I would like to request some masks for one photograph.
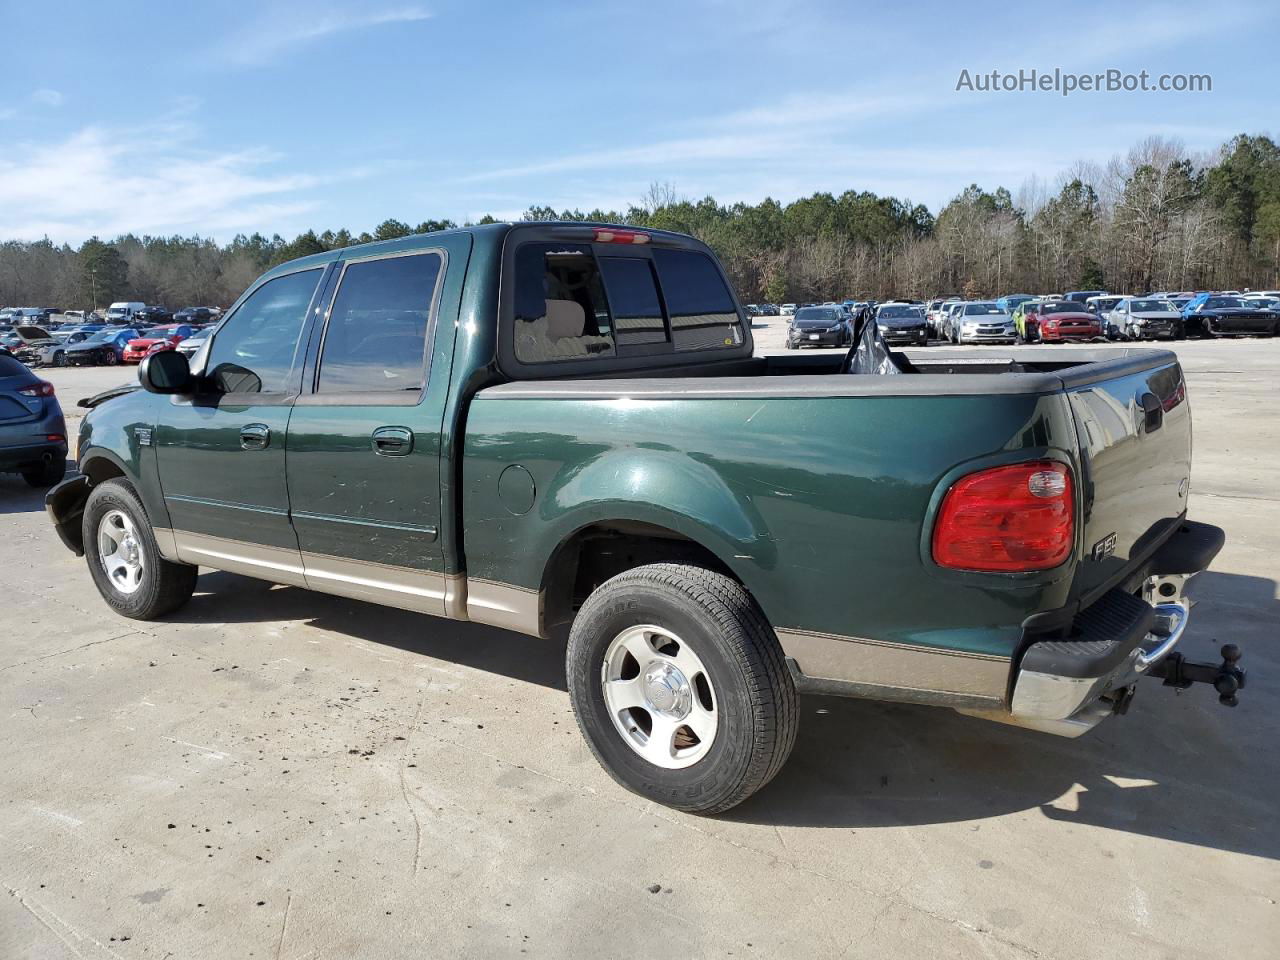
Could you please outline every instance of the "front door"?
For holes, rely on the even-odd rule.
[[[450,357],[432,355],[448,257],[460,257],[452,276],[461,278],[470,239],[448,236],[438,248],[355,259],[343,263],[324,327],[315,335],[304,379],[309,386],[297,400],[290,423],[287,460],[292,517],[308,585],[318,590],[435,614],[445,613],[446,581],[440,537],[440,441]]]
[[[305,587],[297,540],[290,523],[286,468],[286,444],[290,412],[301,381],[302,351],[299,347],[323,269],[312,268],[269,279],[245,298],[213,336],[197,396],[169,398],[171,406],[159,419],[155,439],[160,480],[173,531],[173,545],[179,560]]]

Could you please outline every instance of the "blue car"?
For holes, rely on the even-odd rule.
[[[72,344],[66,348],[65,357],[67,365],[116,365],[122,362],[123,352],[129,340],[136,338],[141,334],[134,328],[111,327],[98,331],[79,343]]]
[[[65,422],[52,385],[38,377],[7,351],[0,350],[0,473],[19,472],[30,486],[43,488],[50,487],[61,481],[65,472],[68,449]]]

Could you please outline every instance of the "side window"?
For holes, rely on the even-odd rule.
[[[422,390],[426,381],[428,337],[433,301],[443,259],[435,252],[350,263],[346,266],[330,312],[320,356],[318,393],[347,393]]]
[[[662,344],[668,340],[665,322],[652,270],[648,261],[643,259],[606,257],[600,261],[614,324],[617,345],[622,348],[629,345]]]
[[[521,363],[540,363],[614,356],[616,352],[612,324],[599,269],[589,245],[574,244],[526,243],[516,249],[514,288],[514,345],[516,357]]]
[[[277,393],[285,391],[308,307],[322,271],[313,269],[278,277],[262,285],[242,303],[215,337],[206,367],[209,376],[220,391],[227,393]]]
[[[657,248],[652,252],[670,317],[673,344],[676,351],[737,347],[743,343],[743,330],[729,290],[712,260],[700,252]]]

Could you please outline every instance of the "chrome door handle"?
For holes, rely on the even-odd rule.
[[[268,448],[270,441],[270,430],[267,425],[258,423],[244,425],[240,431],[240,447],[245,450],[258,450]]]
[[[406,456],[413,451],[414,435],[408,428],[396,426],[385,426],[375,429],[372,435],[372,448],[375,454],[383,456]]]

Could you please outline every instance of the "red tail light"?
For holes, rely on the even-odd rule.
[[[41,381],[28,387],[18,389],[17,392],[23,396],[34,397],[50,397],[55,395],[55,389],[52,383],[45,381]]]
[[[637,244],[645,244],[650,242],[651,238],[649,234],[633,230],[605,228],[596,228],[594,232],[595,242],[606,243]]]
[[[962,477],[946,492],[934,530],[932,546],[934,562],[943,567],[972,571],[1017,572],[1049,569],[1062,563],[1070,555],[1074,538],[1074,500],[1071,473],[1064,464],[1053,461],[1039,461],[984,470]]]

